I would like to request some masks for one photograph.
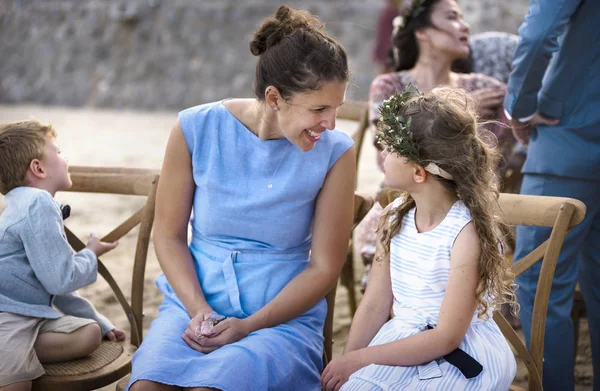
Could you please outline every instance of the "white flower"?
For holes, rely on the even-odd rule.
[[[405,23],[405,20],[403,16],[396,16],[393,20],[392,26],[393,24],[393,29],[392,36],[395,36],[399,30],[403,28]]]
[[[402,16],[397,16],[393,19],[393,23],[392,24],[394,28],[400,28],[404,27],[404,17]]]

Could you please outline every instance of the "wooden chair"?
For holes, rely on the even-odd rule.
[[[539,196],[535,196],[501,193],[498,201],[499,212],[504,223],[511,225],[523,225],[552,227],[549,239],[542,244],[512,266],[513,273],[518,276],[542,259],[542,264],[534,304],[530,342],[529,350],[523,343],[514,329],[499,311],[495,311],[493,316],[501,331],[516,351],[528,370],[529,390],[534,391],[542,390],[542,380],[544,340],[548,304],[552,282],[559,254],[566,235],[573,228],[583,220],[586,212],[586,207],[581,201],[570,198]],[[403,192],[395,189],[386,188],[380,192],[379,201],[384,207]],[[524,390],[524,388],[513,385],[510,390]]]
[[[368,120],[368,104],[365,102],[347,101],[339,108],[337,118],[340,119],[349,120],[358,122],[358,126],[352,135],[356,148],[356,172],[358,175],[358,169],[364,138],[369,125]],[[350,239],[346,260],[340,276],[340,282],[347,290],[350,315],[352,317],[356,311],[357,305],[354,268],[353,263],[354,254],[353,251],[353,241]]]
[[[98,263],[98,271],[109,285],[127,316],[130,326],[128,340],[119,343],[107,341],[103,341],[98,349],[88,357],[68,362],[44,365],[45,375],[33,382],[33,389],[46,391],[85,390],[100,388],[116,381],[130,372],[132,355],[142,341],[142,317],[143,289],[145,266],[154,216],[155,198],[159,175],[157,170],[114,168],[78,167],[73,165],[70,169],[73,186],[69,191],[87,193],[104,193],[124,195],[146,196],[146,201],[144,206],[112,231],[101,239],[105,241],[114,241],[120,239],[139,224],[139,230],[135,252],[132,256],[133,268],[131,302],[128,302],[115,280],[99,258]],[[83,249],[86,245],[65,226],[67,238],[75,251]]]
[[[326,298],[328,309],[324,329],[324,358],[323,356],[324,367],[332,359],[333,337],[333,325],[335,302],[335,298],[337,285],[334,286],[327,295]],[[354,216],[353,229],[359,224],[371,208],[373,205],[374,201],[371,197],[355,194],[354,205]],[[345,265],[349,262],[347,258]]]

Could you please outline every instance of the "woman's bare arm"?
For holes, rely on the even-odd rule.
[[[168,142],[157,192],[156,207],[154,226],[154,244],[159,263],[170,284],[185,307],[190,317],[194,317],[198,312],[210,311],[210,307],[206,301],[199,283],[191,254],[188,247],[187,239],[188,225],[192,207],[195,184],[193,179],[191,155],[178,121],[171,132]]]

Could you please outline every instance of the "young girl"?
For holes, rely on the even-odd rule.
[[[408,192],[385,209],[378,230],[377,250],[371,278],[352,325],[344,354],[331,362],[323,372],[321,380],[325,390],[507,390],[516,373],[516,362],[509,346],[492,318],[492,308],[502,302],[514,303],[511,272],[499,249],[498,221],[494,215],[498,193],[493,178],[496,165],[496,153],[489,148],[488,132],[479,128],[472,100],[464,90],[437,88],[423,95],[410,86],[402,95],[394,95],[382,104],[378,138],[384,145],[385,183]],[[462,372],[449,362],[454,360],[446,355],[452,353],[473,365]],[[388,321],[392,303],[394,317]],[[463,352],[454,352],[459,347]]]

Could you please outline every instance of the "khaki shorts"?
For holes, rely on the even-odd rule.
[[[14,383],[28,381],[38,378],[44,374],[44,370],[37,357],[34,347],[38,334],[49,332],[70,333],[84,326],[95,322],[94,320],[75,317],[66,315],[57,319],[48,319],[31,317],[5,312],[0,312],[0,387]]]

